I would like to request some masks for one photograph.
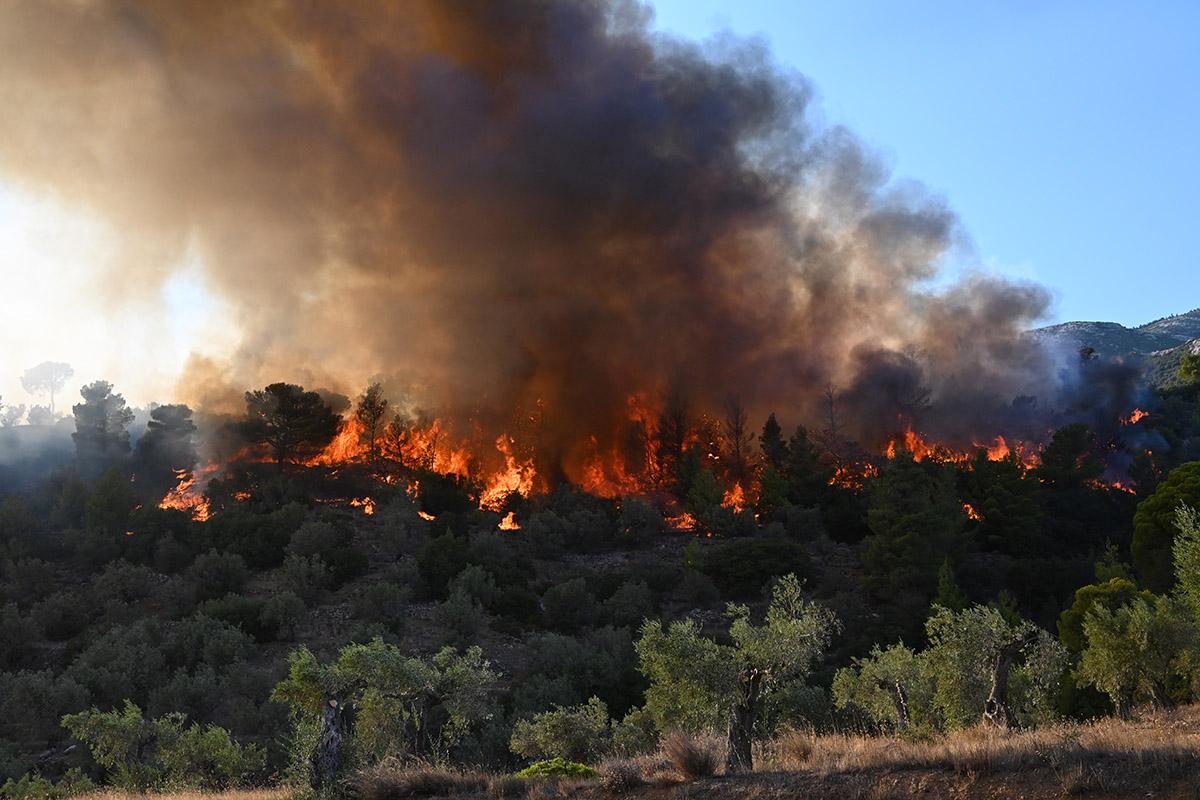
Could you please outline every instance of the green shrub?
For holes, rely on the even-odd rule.
[[[556,758],[538,762],[517,773],[517,777],[528,778],[548,778],[559,777],[596,778],[599,774],[596,770],[583,764],[564,760],[560,758]]]
[[[749,600],[761,597],[771,578],[791,573],[803,581],[811,577],[810,561],[802,547],[791,540],[772,537],[754,537],[732,541],[711,550],[703,558],[701,571],[713,581],[727,599]]]
[[[66,772],[58,782],[54,782],[35,772],[24,775],[18,780],[8,779],[4,785],[0,787],[0,800],[60,800],[67,797],[93,792],[97,787],[79,768],[72,768]]]
[[[517,720],[510,739],[510,749],[518,755],[531,758],[536,757],[575,761],[595,761],[606,753],[611,734],[607,706],[595,696],[585,704],[569,708],[557,706],[552,710],[535,715],[532,719]]]

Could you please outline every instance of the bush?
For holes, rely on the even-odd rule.
[[[722,743],[715,735],[690,736],[678,730],[666,736],[662,744],[663,756],[683,778],[690,780],[714,775],[720,762]]]
[[[308,606],[314,605],[331,582],[328,566],[320,555],[306,556],[293,554],[287,556],[282,568],[283,581],[288,591],[297,596]]]
[[[277,627],[271,625],[264,620],[263,615],[264,602],[255,600],[241,595],[230,594],[218,599],[210,600],[200,604],[197,611],[204,615],[238,628],[255,639],[259,644],[271,641],[276,637]]]
[[[223,597],[228,594],[238,592],[243,586],[249,575],[246,563],[239,555],[219,552],[214,549],[207,553],[198,556],[186,572],[186,577],[196,584],[196,602]]]
[[[94,792],[98,787],[78,768],[72,768],[56,783],[36,773],[25,774],[18,780],[8,779],[4,785],[0,787],[0,797],[4,800],[60,800],[64,798]]]
[[[701,571],[713,581],[727,599],[742,600],[758,600],[771,578],[791,573],[803,581],[811,578],[811,569],[808,557],[800,545],[790,540],[772,537],[753,537],[730,542],[708,552],[703,559]]]
[[[84,594],[59,591],[49,596],[34,606],[31,613],[34,621],[46,638],[52,641],[65,641],[73,638],[87,628],[96,617],[98,609]]]
[[[557,706],[552,710],[535,715],[532,719],[518,720],[514,726],[510,741],[510,748],[515,754],[530,758],[554,758],[582,762],[593,762],[606,753],[611,735],[608,712],[605,704],[593,696],[586,704],[568,708]]]
[[[598,770],[602,787],[609,792],[619,793],[640,787],[645,784],[641,768],[636,762],[624,760],[610,760],[602,763]]]
[[[595,625],[599,618],[600,609],[592,593],[587,590],[585,578],[580,577],[550,587],[543,595],[544,620],[548,628],[567,633],[575,632],[583,628]]]
[[[517,773],[517,777],[528,778],[552,778],[557,777],[596,778],[599,774],[596,770],[583,764],[567,761],[559,758],[538,762]]]
[[[265,760],[263,753],[255,746],[244,747],[233,741],[224,729],[211,725],[201,728],[197,723],[185,728],[183,714],[168,714],[153,720],[144,720],[140,708],[127,700],[123,711],[101,712],[94,709],[63,717],[62,724],[77,738],[87,744],[96,761],[111,771],[114,785],[121,789],[141,791],[164,784],[214,790],[227,788],[241,781],[251,772],[261,767]]]

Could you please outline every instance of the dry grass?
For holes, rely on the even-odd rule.
[[[725,743],[719,737],[709,734],[693,736],[677,731],[664,738],[661,745],[661,751],[664,758],[684,780],[693,780],[714,775],[723,759]]]
[[[1133,774],[1145,785],[1164,787],[1200,773],[1200,706],[1165,713],[1149,714],[1135,724],[1112,719],[1026,731],[1008,732],[981,726],[946,736],[933,736],[923,740],[857,735],[813,736],[802,731],[786,730],[766,749],[763,769],[802,770],[819,776],[884,775],[904,771],[946,772],[971,780],[1036,771],[1045,772],[1062,796],[1095,796],[1112,792]]]
[[[287,800],[291,795],[290,790],[284,787],[240,790],[230,790],[218,793],[195,791],[174,791],[150,794],[109,790],[88,793],[74,796],[71,800],[149,800],[213,800],[217,798],[224,800]]]

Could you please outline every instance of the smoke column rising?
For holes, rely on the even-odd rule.
[[[152,297],[186,253],[200,259],[209,286],[234,311],[243,339],[227,363],[194,358],[171,400],[236,408],[242,391],[279,379],[355,393],[373,374],[416,389],[424,406],[487,431],[503,429],[516,409],[542,404],[544,450],[573,478],[593,436],[602,447],[613,438],[631,395],[676,392],[698,409],[717,409],[732,390],[755,415],[810,419],[827,383],[843,387],[855,434],[867,442],[889,433],[899,413],[919,414],[925,430],[962,442],[992,433],[1018,395],[1053,398],[1059,390],[1055,362],[1020,333],[1045,312],[1050,298],[1043,288],[976,274],[938,293],[926,290],[946,255],[964,244],[954,213],[917,185],[896,185],[880,162],[847,130],[823,125],[804,77],[782,70],[760,43],[731,38],[701,46],[650,32],[651,11],[634,0],[482,0],[379,2],[160,2],[3,0],[0,4],[0,99],[11,112],[0,117],[0,174],[101,213],[125,234],[113,264],[114,308]]]

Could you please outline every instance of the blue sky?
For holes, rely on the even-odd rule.
[[[916,179],[948,199],[974,242],[980,262],[996,272],[1041,282],[1058,298],[1050,321],[1111,320],[1131,327],[1200,306],[1200,205],[1196,200],[1200,168],[1200,2],[905,2],[778,0],[654,0],[657,27],[699,41],[724,28],[767,40],[779,61],[807,76],[817,89],[826,122],[847,125],[882,156],[896,177]]]

